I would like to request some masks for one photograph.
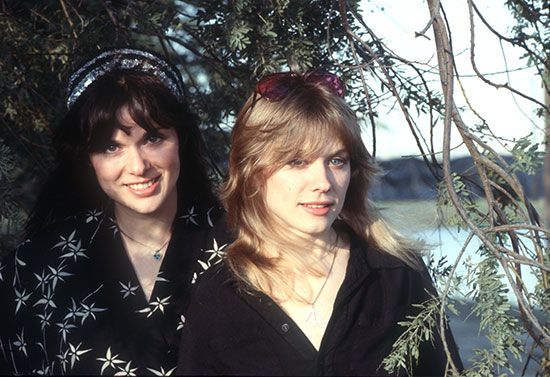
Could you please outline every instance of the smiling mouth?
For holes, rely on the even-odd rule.
[[[313,203],[301,203],[301,205],[309,208],[316,209],[326,208],[332,206],[333,203],[319,203],[321,204]]]
[[[125,184],[125,186],[129,187],[130,189],[138,191],[143,190],[144,190],[150,187],[154,184],[159,181],[160,177],[160,176],[146,182],[129,184]]]

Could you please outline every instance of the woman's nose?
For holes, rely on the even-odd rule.
[[[310,180],[312,187],[313,191],[327,192],[331,190],[332,185],[331,180],[331,173],[329,168],[323,161],[319,161],[310,165]]]
[[[150,165],[148,160],[144,152],[140,148],[136,147],[134,148],[130,148],[128,157],[127,162],[127,168],[130,173],[138,176],[143,175]]]

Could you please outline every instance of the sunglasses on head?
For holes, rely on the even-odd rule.
[[[269,101],[279,101],[287,96],[297,83],[301,82],[318,84],[328,89],[331,93],[340,97],[344,97],[345,88],[343,83],[338,76],[324,71],[314,70],[302,74],[291,72],[280,72],[267,75],[262,78],[256,86],[256,93]]]

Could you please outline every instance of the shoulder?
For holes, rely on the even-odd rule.
[[[211,267],[198,277],[196,284],[196,289],[194,294],[195,300],[202,303],[213,304],[220,301],[223,296],[233,295],[237,293],[237,283],[230,270],[224,261]]]
[[[99,228],[105,220],[105,216],[103,212],[99,210],[90,210],[81,212],[57,222],[50,224],[40,231],[21,242],[12,253],[8,254],[1,262],[7,264],[13,263],[16,266],[28,268],[32,266],[39,267],[46,264],[51,261],[70,257],[67,253],[77,254],[85,250]]]
[[[239,289],[239,285],[236,279],[232,274],[228,266],[222,261],[207,270],[198,277],[190,303],[188,311],[189,316],[194,316],[194,314],[203,320],[207,317],[214,318],[225,318],[231,313],[239,308],[244,303],[242,299],[242,294]]]
[[[351,254],[350,259],[354,265],[362,265],[369,273],[373,273],[380,279],[384,281],[383,285],[385,290],[408,290],[416,295],[426,297],[426,289],[431,292],[435,291],[430,275],[420,255],[417,258],[417,265],[413,267],[409,265],[399,258],[377,248],[373,247],[363,240],[356,236],[352,236],[351,243]]]
[[[196,202],[184,208],[178,210],[175,221],[178,222],[179,226],[184,229],[190,230],[215,228],[221,220],[222,221],[225,214],[223,207],[218,202]]]
[[[200,233],[207,234],[223,243],[231,242],[234,238],[226,225],[226,214],[224,209],[217,203],[197,203],[179,211],[174,222],[174,226],[180,234],[193,234]]]
[[[358,258],[367,263],[369,269],[399,269],[408,268],[407,264],[397,257],[371,245],[366,241],[353,233],[350,233],[350,247],[352,255],[354,255]]]

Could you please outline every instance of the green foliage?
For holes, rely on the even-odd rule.
[[[453,172],[451,176],[454,189],[468,214],[474,221],[479,219],[483,216],[479,207],[480,203],[476,201],[474,196],[468,185],[465,181],[464,177],[457,173]],[[460,229],[468,230],[468,226],[456,211],[444,182],[440,182],[438,186],[438,200],[437,204],[440,215],[443,219],[444,213],[449,215],[443,220],[450,226],[456,226]],[[442,208],[449,209],[445,212],[441,211]]]
[[[3,140],[0,138],[0,181],[5,181],[10,182],[13,178],[15,167],[15,155],[7,145],[3,144]]]
[[[188,88],[190,104],[199,117],[214,178],[219,179],[225,173],[231,123],[259,77],[273,71],[325,67],[339,74],[346,82],[346,97],[360,120],[375,131],[382,108],[401,106],[405,113],[427,114],[430,119],[426,138],[412,120],[410,126],[418,145],[432,145],[433,129],[443,118],[446,103],[440,90],[433,89],[433,79],[424,77],[433,68],[405,60],[389,49],[358,15],[359,1],[347,1],[347,19],[355,40],[346,33],[337,1],[323,0],[145,1],[1,1],[0,25],[3,42],[0,63],[0,256],[11,249],[20,238],[25,217],[31,208],[40,184],[53,165],[52,133],[64,111],[65,85],[68,73],[85,58],[105,47],[130,44],[155,50],[170,57],[181,71]],[[441,293],[459,295],[476,303],[471,315],[479,317],[482,331],[492,343],[491,348],[479,350],[468,375],[482,376],[502,373],[510,368],[509,357],[517,357],[524,352],[518,336],[528,333],[526,322],[518,320],[507,298],[507,287],[501,269],[514,263],[483,247],[479,264],[467,256],[468,271],[465,276],[453,270],[453,261],[441,260],[429,264]],[[466,214],[466,219],[481,231],[493,226],[527,223],[536,225],[526,214],[528,207],[501,174],[485,167],[495,201],[483,204],[475,194],[482,188],[477,171],[452,172],[452,188]],[[517,21],[508,42],[523,48],[527,64],[536,66],[548,91],[547,58],[549,45],[547,0],[522,1],[508,0],[507,4]],[[445,296],[443,301],[435,298],[416,308],[418,313],[402,321],[405,331],[384,363],[387,371],[410,370],[417,358],[420,344],[433,338],[441,304],[453,311],[453,301]],[[516,231],[484,233],[485,240],[494,247],[509,248],[511,254],[549,265],[548,248],[544,237],[523,232],[534,239],[530,247],[524,238],[510,249]],[[527,137],[511,142],[513,160],[506,173],[523,172],[532,173],[541,165],[542,153]],[[525,294],[546,316],[550,310],[549,277],[547,271],[532,267],[537,279],[536,289]],[[470,231],[470,226],[456,209],[446,186],[441,182],[437,206],[453,213],[446,223]],[[442,171],[430,146],[418,151],[427,162],[433,162],[432,172],[442,182]],[[470,129],[483,142],[497,139],[483,120]],[[550,367],[547,345],[539,348],[547,359],[537,357],[541,371]],[[498,157],[484,150],[482,156],[499,165]]]
[[[0,239],[0,258],[9,250],[13,249],[17,242],[17,233],[22,227],[24,218],[21,213],[18,203],[14,200],[13,191],[14,189],[13,184],[17,174],[17,163],[15,154],[0,138],[0,234],[6,235]],[[13,237],[6,237],[10,235]]]
[[[508,289],[503,282],[504,277],[498,270],[498,265],[494,258],[487,255],[483,260],[474,266],[470,266],[468,286],[472,287],[472,295],[475,304],[472,313],[480,318],[480,331],[485,330],[487,336],[491,342],[492,349],[474,350],[479,359],[473,362],[473,369],[469,375],[476,376],[490,376],[501,373],[502,368],[510,369],[510,372],[514,373],[508,361],[507,353],[511,353],[515,357],[519,359],[524,351],[523,346],[519,338],[521,327],[516,317],[511,313],[512,309],[507,297]],[[482,246],[481,250],[486,254]]]
[[[513,43],[525,47],[523,58],[526,59],[527,64],[537,66],[539,72],[544,72],[544,67],[549,63],[543,59],[547,57],[550,50],[550,33],[548,33],[548,26],[550,22],[550,14],[548,11],[550,4],[549,0],[533,0],[529,1],[511,0],[507,0],[505,3],[517,22],[512,31],[514,36]]]
[[[532,134],[530,134],[516,141],[513,146],[511,152],[512,152],[513,162],[510,167],[511,172],[523,172],[532,175],[536,173],[543,165],[545,152],[540,150],[540,147],[538,143],[532,143]]]
[[[420,312],[416,315],[408,315],[404,321],[399,322],[399,325],[405,327],[404,331],[393,345],[391,354],[383,360],[383,366],[386,372],[393,374],[397,374],[402,370],[406,371],[408,375],[412,375],[412,370],[417,363],[419,358],[419,351],[421,343],[433,341],[433,333],[437,327],[437,321],[439,310],[439,299],[434,298],[421,304],[413,305]]]

